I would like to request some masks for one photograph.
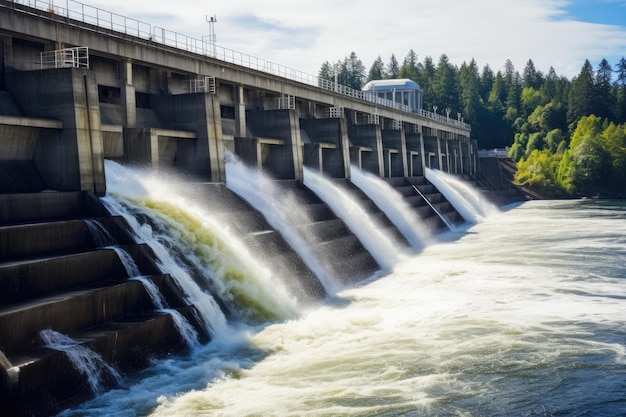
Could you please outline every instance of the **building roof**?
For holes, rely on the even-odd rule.
[[[393,88],[400,89],[416,89],[421,90],[419,84],[409,79],[387,79],[383,80],[372,80],[367,83],[362,87],[362,91],[388,90]]]

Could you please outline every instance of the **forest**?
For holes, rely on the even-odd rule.
[[[626,58],[622,58],[612,66],[605,58],[595,69],[587,59],[583,64],[580,73],[571,79],[557,74],[553,67],[546,74],[538,70],[530,58],[521,74],[508,59],[501,70],[495,72],[486,64],[480,71],[474,59],[459,66],[451,63],[444,53],[436,64],[428,55],[420,62],[416,53],[412,49],[400,63],[393,54],[386,65],[379,56],[372,64],[368,72],[354,52],[335,64],[323,62],[318,77],[334,81],[336,76],[339,83],[358,90],[369,80],[408,78],[418,83],[424,92],[424,109],[432,111],[433,106],[453,114],[461,113],[463,120],[472,126],[472,139],[476,139],[480,149],[505,148],[518,167],[516,182],[531,187],[550,197],[603,196],[626,197]]]

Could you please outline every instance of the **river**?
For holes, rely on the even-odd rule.
[[[512,206],[479,222],[435,237],[434,241],[415,254],[403,254],[388,273],[341,291],[317,305],[281,319],[258,323],[228,323],[228,331],[188,355],[161,360],[135,378],[127,378],[122,387],[105,393],[79,407],[63,412],[64,416],[118,415],[123,416],[566,416],[626,416],[626,203],[600,200],[565,201],[532,201]]]

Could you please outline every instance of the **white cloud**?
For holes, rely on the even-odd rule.
[[[196,0],[182,0],[173,5],[168,2],[108,0],[90,4],[174,31],[200,38],[209,33],[205,16],[217,15],[216,32],[218,45],[274,62],[315,75],[324,61],[340,60],[354,51],[368,69],[378,54],[386,64],[393,52],[400,63],[409,50],[413,49],[421,60],[426,56],[432,57],[435,63],[444,52],[453,64],[459,65],[474,58],[480,67],[488,64],[495,70],[501,69],[508,58],[521,73],[528,59],[533,60],[537,69],[546,72],[552,65],[557,72],[570,78],[579,73],[585,59],[596,62],[603,58],[621,57],[626,48],[626,27],[586,23],[573,20],[565,11],[566,2],[561,0],[449,0],[445,2],[430,0],[385,0],[371,7],[369,2],[325,0],[305,1],[265,0],[261,2],[246,0],[221,1],[210,4]]]

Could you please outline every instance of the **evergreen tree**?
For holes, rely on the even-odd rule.
[[[539,89],[543,81],[543,77],[541,73],[536,70],[534,63],[531,58],[529,59],[523,72],[522,77],[523,83],[523,87],[527,87],[535,89]]]
[[[345,85],[356,90],[360,90],[362,87],[366,78],[365,73],[365,68],[361,60],[359,60],[355,52],[351,52],[350,56],[346,60],[347,80]]]
[[[435,67],[432,58],[429,56],[425,56],[422,67],[420,73],[420,79],[419,83],[421,87],[424,91],[423,104],[424,102],[424,108],[432,112],[432,106],[436,104],[436,100],[434,88],[434,81]]]
[[[514,74],[516,73],[514,66],[511,60],[507,59],[505,62],[504,67],[504,74],[503,74],[506,87],[507,91],[509,89],[511,84],[513,81]]]
[[[557,95],[558,85],[558,77],[553,67],[550,67],[548,73],[541,86],[541,89],[544,96],[552,99]]]
[[[398,76],[400,69],[398,62],[395,56],[395,54],[392,54],[390,58],[389,64],[387,65],[387,69],[384,75],[385,80],[386,79],[394,79],[398,78]]]
[[[617,73],[617,83],[621,85],[622,87],[626,86],[626,58],[622,57],[619,62],[616,66],[615,72]]]
[[[434,74],[433,83],[433,88],[436,101],[434,105],[438,106],[439,113],[445,115],[449,110],[451,115],[460,110],[459,93],[456,72],[456,68],[449,63],[447,55],[443,54],[440,59]]]
[[[519,110],[522,90],[522,80],[519,72],[515,71],[512,74],[505,76],[505,84],[507,85],[506,104],[507,108],[516,110]],[[510,81],[506,81],[508,78]]]
[[[334,71],[331,65],[328,61],[327,61],[322,64],[318,74],[319,79],[331,81],[334,81]]]
[[[347,57],[342,61],[338,62],[337,64],[333,66],[333,75],[335,81],[340,85],[347,86],[349,81],[348,61]]]
[[[488,101],[490,92],[495,80],[495,75],[488,64],[483,67],[482,73],[480,79],[480,84],[479,89],[481,97],[484,102]]]
[[[370,69],[368,74],[367,81],[377,80],[381,80],[384,78],[385,70],[384,64],[380,56],[379,55],[373,63]]]
[[[483,103],[480,94],[480,79],[476,62],[473,58],[469,64],[463,64],[459,71],[460,108],[457,111],[461,113],[466,122],[472,125],[473,134],[478,137],[482,137],[481,122],[481,117],[483,114]],[[451,117],[459,117],[456,114]]]
[[[615,115],[617,123],[622,123],[626,122],[626,58],[622,57],[616,66],[615,72],[617,74],[614,94],[616,102],[615,109]]]
[[[419,82],[419,76],[417,62],[417,55],[412,48],[408,53],[404,60],[399,72],[398,78],[405,78],[410,79],[416,82]]]
[[[492,103],[499,102],[502,107],[506,99],[505,82],[502,74],[499,70],[496,75],[493,83],[488,97],[488,101]]]
[[[593,114],[595,110],[595,97],[594,72],[589,60],[585,60],[584,64],[579,75],[575,79],[572,84],[568,99],[568,103],[567,120],[568,124],[575,124],[581,117]]]
[[[605,58],[600,63],[596,72],[595,89],[596,93],[595,102],[595,109],[594,114],[602,118],[608,118],[612,120],[616,101],[616,97],[611,94],[612,84],[612,67]]]

